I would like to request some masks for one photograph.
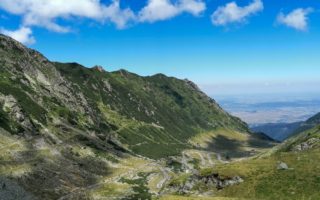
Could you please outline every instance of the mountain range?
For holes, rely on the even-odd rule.
[[[251,130],[257,132],[262,132],[264,133],[273,139],[277,141],[283,141],[304,131],[314,127],[315,126],[320,123],[320,114],[316,114],[310,118],[305,121],[300,122],[288,123],[272,123],[262,124],[251,127]]]

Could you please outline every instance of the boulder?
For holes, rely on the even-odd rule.
[[[285,170],[289,169],[287,164],[283,162],[279,162],[277,168],[279,170]]]

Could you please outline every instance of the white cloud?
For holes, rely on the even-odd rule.
[[[254,0],[252,3],[246,6],[242,7],[238,6],[236,2],[231,2],[227,4],[224,6],[218,7],[216,11],[211,15],[211,20],[214,25],[219,26],[224,26],[231,23],[241,23],[246,21],[248,17],[258,12],[263,10],[264,6],[263,7],[263,2],[260,0]]]
[[[0,32],[3,34],[7,35],[24,44],[29,45],[34,44],[35,42],[35,40],[33,36],[32,35],[32,30],[30,28],[26,27],[21,27],[20,29],[13,31],[4,29],[0,29]]]
[[[281,12],[277,17],[277,21],[279,24],[283,24],[294,29],[302,31],[306,31],[308,27],[308,14],[309,14],[314,11],[313,10],[312,8],[302,9],[304,8],[298,8],[287,14],[287,15]]]
[[[189,13],[195,16],[196,16],[202,13],[206,8],[206,4],[201,0],[179,0],[174,3],[173,3],[169,0],[149,0],[147,5],[139,12],[139,21],[144,22],[152,22],[164,20],[172,18],[176,16],[185,12],[185,13]]]
[[[199,15],[206,9],[206,5],[203,0],[148,0],[147,4],[139,11],[137,15],[129,8],[120,8],[120,0],[110,0],[110,3],[103,3],[102,0],[0,0],[0,9],[1,9],[11,14],[21,16],[21,29],[15,31],[11,31],[3,29],[2,32],[14,37],[20,41],[30,44],[34,42],[31,28],[35,26],[45,28],[52,31],[63,33],[70,32],[72,29],[72,21],[82,18],[89,19],[102,23],[113,23],[120,29],[127,27],[129,23],[144,22],[152,22],[169,19],[183,13],[189,13],[195,16]]]
[[[107,21],[114,23],[119,28],[124,28],[130,20],[134,20],[135,16],[133,12],[129,9],[121,9],[119,5],[119,0],[113,0],[110,5],[106,5],[100,2],[100,0],[0,0],[0,7],[10,13],[23,16],[23,26],[37,26],[44,27],[50,30],[57,32],[67,32],[71,30],[69,28],[58,24],[56,21],[60,18],[66,19],[74,17],[78,17],[87,18],[103,22]]]
[[[120,1],[119,0],[115,1],[108,7],[103,7],[102,11],[103,15],[103,19],[110,19],[108,20],[116,24],[118,28],[124,28],[126,27],[128,22],[131,21],[135,21],[136,17],[132,10],[128,8],[124,9],[121,9],[120,6]]]
[[[182,13],[189,13],[196,16],[203,12],[207,5],[201,0],[148,0],[147,4],[138,12],[138,16],[129,8],[120,8],[120,0],[111,0],[110,4],[102,3],[102,0],[0,0],[0,8],[12,14],[22,16],[22,22],[21,26],[31,27],[36,26],[45,28],[52,31],[64,33],[69,31],[72,29],[67,25],[63,25],[57,22],[62,19],[65,21],[75,18],[85,18],[105,23],[112,22],[119,28],[124,28],[131,22],[151,22],[168,19],[176,16]]]

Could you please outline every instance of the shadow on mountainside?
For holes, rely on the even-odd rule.
[[[242,147],[244,146],[243,142],[233,139],[231,139],[221,135],[219,135],[213,139],[211,143],[209,143],[207,148],[203,150],[210,151],[212,151],[217,153],[227,159],[245,157],[250,155],[250,151],[244,151]]]
[[[16,199],[32,200],[37,199],[36,197],[29,193],[15,181],[7,178],[4,176],[0,175],[0,199],[9,200],[18,200]]]
[[[265,139],[261,139],[261,138],[255,136],[251,136],[248,141],[249,142],[247,142],[250,147],[257,148],[271,148],[277,144],[279,144],[278,142]]]
[[[110,150],[106,147],[102,145],[103,142],[99,140],[95,141],[88,136],[86,143],[89,143],[96,147],[97,154],[80,155],[75,149],[80,147],[87,148],[80,143],[78,138],[74,136],[60,144],[46,146],[51,142],[43,138],[47,136],[36,136],[30,140],[20,139],[24,144],[23,148],[13,146],[8,150],[1,151],[0,162],[0,199],[4,199],[8,200],[13,199],[58,199],[64,196],[66,200],[71,198],[80,199],[89,199],[86,196],[86,191],[98,184],[102,177],[110,176],[111,170],[107,163],[97,153],[105,155]],[[39,140],[46,140],[44,147],[36,145]],[[8,137],[14,137],[9,134],[0,131],[0,134],[4,134]],[[125,154],[119,153],[124,158]],[[4,144],[2,147],[5,148]]]

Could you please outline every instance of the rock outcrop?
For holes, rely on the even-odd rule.
[[[320,138],[311,138],[307,140],[308,141],[302,142],[303,143],[297,145],[292,148],[292,151],[296,151],[296,152],[308,150],[313,148],[317,146],[320,146]]]
[[[177,185],[175,184],[171,184],[170,191],[171,192],[181,194],[191,194],[199,191],[194,187],[200,185],[204,186],[210,190],[211,189],[215,189],[220,190],[226,187],[242,183],[244,181],[241,177],[237,176],[231,177],[225,177],[220,175],[216,173],[213,173],[213,174],[202,176],[198,174],[194,174],[187,178],[186,181]]]

